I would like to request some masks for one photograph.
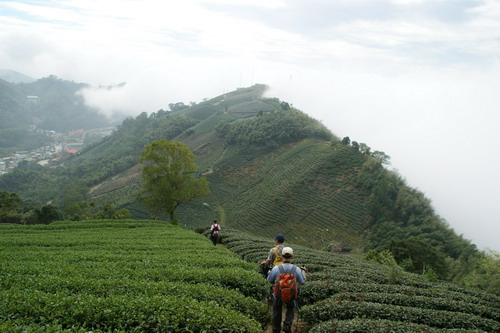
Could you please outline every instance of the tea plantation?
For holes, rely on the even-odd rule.
[[[0,226],[0,332],[260,332],[269,319],[268,307],[261,301],[267,291],[267,284],[257,272],[257,265],[243,261],[232,252],[222,247],[215,247],[203,236],[163,222],[147,221],[109,221],[59,222],[48,225],[20,226]]]
[[[308,267],[308,282],[302,287],[300,318],[307,323],[309,332],[467,332],[500,332],[500,298],[444,282],[431,282],[419,276],[377,264],[341,255],[315,250],[293,244],[296,265]],[[255,237],[235,230],[226,230],[222,234],[223,242],[227,248],[239,254],[241,258],[253,263],[257,263],[265,259],[270,248],[274,246],[272,240]]]

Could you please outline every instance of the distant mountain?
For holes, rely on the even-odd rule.
[[[8,82],[17,84],[18,83],[30,83],[35,81],[35,79],[18,72],[10,70],[0,70],[0,79],[2,79]]]
[[[78,129],[89,129],[110,126],[111,121],[95,109],[88,107],[84,102],[83,97],[76,93],[88,85],[62,80],[54,76],[50,76],[32,82],[12,83],[0,78],[0,155],[10,151],[31,149],[36,147],[38,141],[43,142],[39,136],[35,136],[28,132],[28,128],[43,130],[54,130],[60,132],[65,132]],[[30,137],[33,139],[25,140]]]
[[[30,104],[32,115],[38,120],[37,127],[43,129],[54,130],[62,132],[77,129],[88,129],[109,126],[110,122],[107,118],[96,109],[90,107],[85,104],[82,96],[76,93],[89,85],[82,83],[77,83],[60,79],[54,76],[40,79],[35,82],[17,85],[20,90],[25,93],[26,103]],[[28,96],[33,96],[38,100],[32,104]]]
[[[16,85],[0,79],[0,130],[4,129],[24,127],[27,125],[32,123],[32,118],[26,102],[25,104],[26,96],[18,88]]]

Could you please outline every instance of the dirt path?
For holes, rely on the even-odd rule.
[[[302,321],[299,319],[297,322],[297,312],[295,312],[294,321],[293,320],[292,331],[294,333],[303,333],[307,332],[307,325]],[[268,324],[263,332],[264,333],[272,333],[272,327],[271,323],[268,323]],[[283,310],[282,317],[283,319],[285,316],[285,311],[287,310]],[[272,311],[271,308],[270,311]]]

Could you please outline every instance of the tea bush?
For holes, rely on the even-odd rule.
[[[258,265],[240,260],[234,253],[224,248],[213,246],[204,236],[167,223],[151,221],[105,221],[59,222],[48,225],[22,226],[4,226],[0,235],[0,331],[19,332],[110,332],[114,331],[139,332],[167,331],[172,332],[260,332],[269,318],[267,307],[262,301],[268,290],[268,285],[257,272]]]
[[[402,272],[396,276],[391,276],[388,267],[347,256],[321,251],[286,243],[294,248],[294,263],[308,267],[307,281],[301,288],[299,302],[302,306],[300,313],[301,319],[306,321],[311,332],[481,332],[500,332],[500,298],[490,294],[483,293],[444,282],[431,282],[418,275]],[[223,240],[225,245],[244,259],[253,263],[259,263],[267,257],[268,252],[274,245],[273,240],[253,236],[230,228],[225,228]]]
[[[439,328],[468,329],[479,329],[489,332],[496,332],[500,330],[500,323],[494,320],[482,318],[478,316],[457,312],[424,309],[416,307],[401,306],[366,302],[344,301],[340,301],[333,299],[329,299],[310,305],[306,306],[301,310],[301,315],[304,320],[311,324],[334,319],[351,319],[358,318],[385,319],[394,321],[409,322],[421,324]]]

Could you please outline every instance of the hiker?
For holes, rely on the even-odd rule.
[[[217,222],[217,220],[214,220],[212,226],[211,224],[210,232],[211,230],[211,235],[210,237],[215,247],[218,242],[218,238],[220,229],[220,225]]]
[[[285,240],[283,234],[277,234],[274,239],[275,241],[275,246],[269,251],[268,258],[260,263],[262,270],[262,274],[266,277],[269,272],[273,267],[278,265],[283,262],[282,251],[284,246],[283,244]]]
[[[274,285],[272,312],[272,327],[273,333],[281,332],[281,327],[283,304],[286,308],[285,320],[283,322],[283,331],[291,333],[294,314],[294,308],[298,306],[298,284],[303,284],[306,280],[305,268],[300,268],[292,263],[293,253],[293,249],[289,247],[284,247],[282,250],[282,254],[284,262],[274,267],[266,279]],[[290,285],[286,285],[288,281]]]

